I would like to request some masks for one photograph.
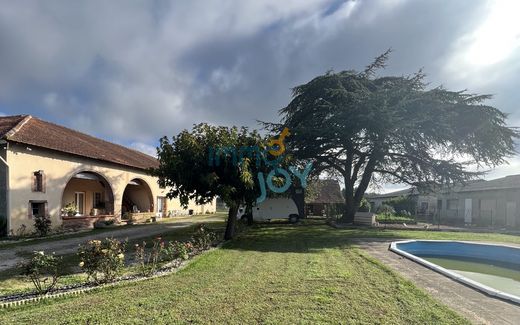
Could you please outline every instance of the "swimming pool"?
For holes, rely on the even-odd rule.
[[[390,243],[390,250],[462,283],[493,296],[508,300],[520,304],[520,247],[504,245],[457,241],[425,240],[410,240]]]

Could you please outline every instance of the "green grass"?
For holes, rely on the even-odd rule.
[[[444,240],[478,241],[520,244],[520,235],[514,235],[495,233],[484,233],[466,232],[423,230],[400,230],[376,228],[369,228],[358,227],[354,228],[337,229],[335,236],[347,236],[351,238],[359,238],[402,239],[419,239]]]
[[[236,240],[229,243],[222,249],[211,252],[198,258],[184,270],[172,275],[142,282],[105,289],[79,296],[48,300],[35,305],[28,305],[0,311],[0,324],[27,324],[37,322],[41,324],[113,324],[230,323],[234,324],[255,323],[280,324],[294,323],[403,324],[467,324],[468,322],[383,265],[352,245],[349,235],[361,235],[350,230],[338,230],[322,225],[301,226],[281,225],[264,225],[252,229]]]

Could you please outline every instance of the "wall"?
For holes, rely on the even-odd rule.
[[[94,172],[104,177],[112,188],[114,199],[114,215],[121,216],[122,197],[126,186],[132,179],[139,179],[147,183],[152,193],[154,203],[153,212],[157,211],[155,206],[158,196],[166,196],[167,190],[159,188],[156,178],[147,175],[144,171],[137,169],[75,156],[31,146],[9,143],[6,158],[10,166],[9,173],[9,205],[10,229],[16,230],[23,224],[31,230],[34,222],[29,213],[29,200],[36,200],[47,201],[48,212],[54,227],[61,225],[61,209],[67,202],[62,202],[62,196],[66,185],[75,173],[87,171]],[[215,203],[202,207],[192,203],[185,209],[181,208],[179,201],[176,199],[168,201],[167,210],[175,211],[179,214],[187,214],[187,209],[192,209],[196,212],[207,211],[215,212]],[[45,193],[37,192],[32,192],[32,173],[38,170],[43,170],[45,175]]]
[[[498,226],[507,225],[507,202],[516,202],[516,209],[512,211],[514,219],[514,223],[513,227],[520,227],[520,188],[516,189],[501,189],[480,191],[468,192],[452,192],[440,194],[438,199],[442,201],[442,207],[439,212],[441,217],[441,222],[464,223],[464,217],[467,212],[465,205],[466,199],[471,199],[471,214],[472,224],[482,225],[485,226],[491,223]],[[448,209],[448,201],[452,200],[452,205],[456,205],[452,209]]]

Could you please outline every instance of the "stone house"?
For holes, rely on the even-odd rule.
[[[137,219],[190,213],[197,214],[215,211],[215,204],[201,205],[190,204],[189,209],[183,209],[177,200],[166,199],[167,190],[159,188],[157,179],[147,174],[147,169],[158,165],[157,159],[143,153],[90,136],[86,134],[27,115],[0,117],[0,216],[7,219],[7,230],[13,233],[24,228],[28,231],[32,231],[35,216],[44,214],[50,216],[53,227],[81,224],[91,226],[96,220],[119,219],[123,216],[132,216]]]

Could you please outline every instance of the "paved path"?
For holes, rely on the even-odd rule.
[[[403,257],[388,250],[390,241],[382,241],[367,239],[365,240],[355,240],[357,244],[372,256],[399,273],[440,301],[461,314],[471,321],[476,324],[491,324],[495,325],[504,324],[520,324],[520,306],[497,299],[488,296],[475,290]]]
[[[107,231],[90,235],[82,235],[76,238],[58,239],[54,241],[47,241],[19,246],[0,248],[0,271],[15,267],[19,262],[24,261],[20,254],[36,251],[55,252],[56,255],[61,255],[75,253],[79,245],[89,240],[96,239],[103,239],[108,237],[112,237],[118,239],[123,240],[128,238],[129,240],[162,234],[176,229],[188,227],[195,223],[222,220],[217,217],[215,219],[209,218],[199,219],[195,218],[191,219],[185,218],[180,221],[159,223],[147,225],[141,225],[133,227],[116,228],[112,231]]]

